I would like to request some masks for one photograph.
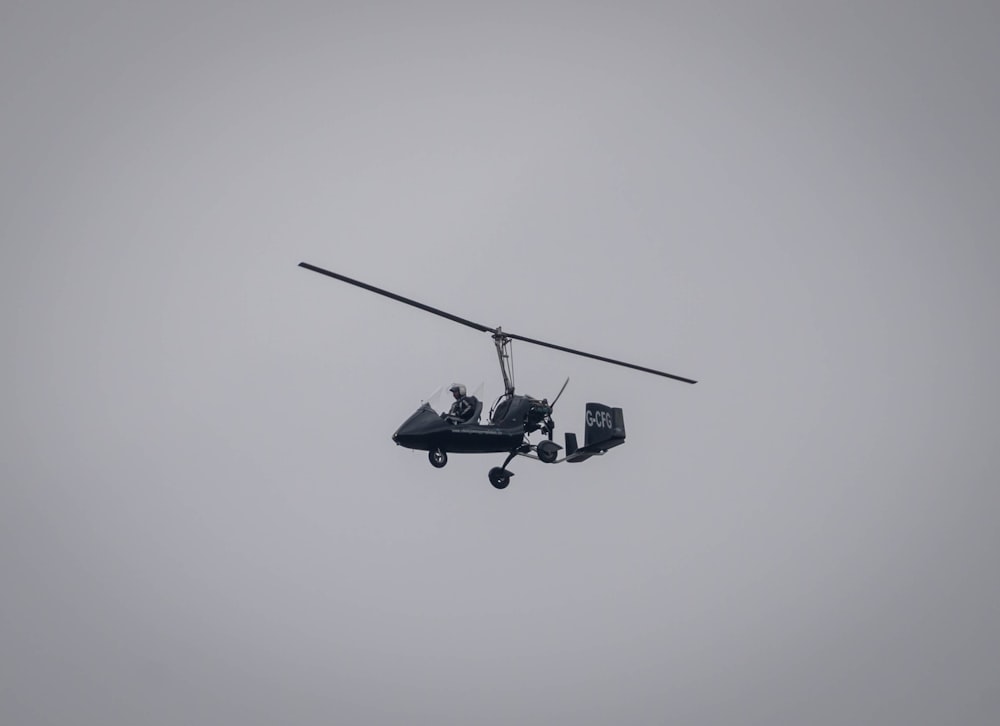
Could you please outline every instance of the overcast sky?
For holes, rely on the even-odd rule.
[[[0,373],[0,722],[7,724],[996,724],[1000,716],[999,385],[1000,10],[991,2],[450,3],[326,2],[13,2],[0,9]],[[586,401],[624,407],[628,444],[586,464],[549,466],[519,458],[509,489],[494,491],[485,475],[503,456],[454,456],[443,470],[389,440],[397,425],[438,386],[461,380],[490,402],[503,390],[490,337],[298,268],[303,259],[492,326],[699,379],[695,387],[522,344],[514,348],[518,391],[550,398],[571,377],[556,411],[557,430],[582,432]]]

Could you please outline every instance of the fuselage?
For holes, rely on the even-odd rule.
[[[452,424],[445,420],[427,403],[422,404],[397,430],[391,437],[396,444],[411,449],[430,451],[438,449],[448,452],[461,453],[483,453],[508,452],[522,445],[526,434],[539,429],[539,424],[552,410],[546,403],[530,397],[515,395],[503,400],[496,406],[491,423],[485,424],[474,423]]]
[[[511,427],[477,423],[453,424],[446,421],[427,404],[425,403],[400,426],[391,438],[398,445],[412,449],[429,451],[439,449],[449,452],[462,453],[488,453],[509,451],[522,443],[524,432],[523,426]]]

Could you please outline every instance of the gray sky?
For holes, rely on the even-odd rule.
[[[465,724],[622,723],[994,724],[1000,716],[998,529],[998,247],[1000,10],[988,2],[551,4],[7,2],[0,12],[0,324],[5,342],[0,447],[0,722],[16,724]],[[701,379],[692,387],[526,345],[514,348],[519,390],[549,397],[571,376],[556,417],[560,429],[581,432],[585,401],[624,407],[627,446],[577,467],[514,461],[512,486],[497,493],[485,477],[501,456],[455,456],[443,471],[390,442],[391,431],[437,386],[459,379],[495,398],[501,387],[490,338],[296,268],[304,259],[494,326]]]

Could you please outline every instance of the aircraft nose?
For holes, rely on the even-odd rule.
[[[410,445],[414,439],[413,434],[406,431],[401,427],[401,429],[392,434],[392,440],[396,445],[406,446]]]
[[[392,437],[393,441],[398,445],[410,448],[425,449],[429,437],[447,429],[448,425],[425,403],[413,414],[400,425]]]
[[[410,446],[414,441],[419,428],[419,424],[415,424],[412,420],[408,420],[401,425],[392,435],[393,442],[402,446]]]

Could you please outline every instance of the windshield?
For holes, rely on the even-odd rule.
[[[442,395],[445,389],[445,386],[439,386],[435,391],[428,396],[421,399],[421,404],[425,403],[431,406],[432,409],[436,410],[440,410]]]
[[[451,381],[440,386],[432,393],[428,396],[421,399],[421,404],[425,403],[429,405],[436,411],[448,411],[454,402],[454,398],[449,389],[453,384]],[[484,383],[480,381],[475,388],[467,387],[468,394],[475,397],[480,401],[483,401]]]

